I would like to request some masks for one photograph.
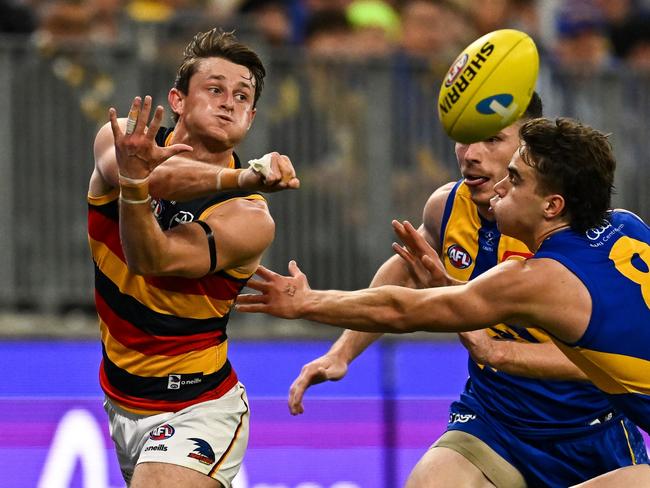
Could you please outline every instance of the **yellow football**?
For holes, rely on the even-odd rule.
[[[439,117],[446,132],[453,140],[464,143],[471,143],[489,138],[518,119],[525,111],[534,91],[539,68],[539,55],[534,42],[526,33],[512,29],[503,29],[486,34],[469,45],[453,63],[444,79],[439,93],[438,106]]]

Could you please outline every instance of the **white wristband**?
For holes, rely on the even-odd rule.
[[[269,176],[271,169],[271,162],[272,160],[271,153],[267,153],[261,158],[248,161],[249,166],[255,171],[261,174],[265,178]]]

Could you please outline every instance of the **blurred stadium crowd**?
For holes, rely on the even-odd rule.
[[[187,42],[187,30],[216,25],[222,25],[251,33],[273,47],[305,46],[316,54],[354,59],[401,55],[424,59],[443,70],[448,66],[450,58],[469,42],[480,35],[499,28],[519,28],[533,36],[547,61],[579,70],[603,70],[620,68],[624,65],[637,69],[650,69],[650,1],[644,0],[270,0],[0,0],[0,31],[4,34],[29,34],[42,49],[46,50],[72,44],[128,45],[143,27],[164,27],[170,38],[178,38],[181,43]],[[159,52],[151,51],[145,54],[156,56]],[[170,46],[157,46],[163,52]],[[174,63],[179,55],[176,49],[173,59]]]
[[[219,25],[236,31],[238,36],[258,49],[303,49],[310,58],[352,62],[382,59],[404,65],[423,64],[433,80],[439,80],[458,52],[478,36],[499,28],[518,28],[530,34],[537,43],[545,66],[585,77],[620,70],[650,72],[650,0],[258,0],[0,0],[0,36],[27,36],[43,57],[53,60],[53,70],[58,78],[89,93],[84,99],[81,109],[92,119],[102,121],[115,90],[114,74],[101,71],[76,51],[81,47],[135,49],[139,59],[168,65],[171,70],[178,64],[184,46],[195,32]]]
[[[544,65],[583,77],[620,70],[650,72],[650,0],[249,0],[0,0],[0,36],[27,36],[43,57],[53,60],[53,70],[57,77],[87,93],[82,103],[82,110],[92,119],[102,122],[115,91],[114,74],[99,70],[79,52],[78,48],[120,48],[136,50],[139,59],[168,65],[170,69],[177,66],[184,46],[195,32],[218,25],[236,30],[239,37],[259,49],[265,47],[276,51],[300,48],[311,58],[351,62],[381,59],[406,66],[419,63],[425,66],[432,80],[438,80],[461,49],[480,35],[499,28],[518,28],[530,34],[537,42]]]

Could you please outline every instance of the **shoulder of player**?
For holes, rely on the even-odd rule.
[[[450,182],[436,189],[429,197],[424,207],[422,219],[425,230],[431,237],[437,240],[439,233],[445,206],[450,194],[454,187],[455,182]]]
[[[470,282],[472,285],[489,288],[493,294],[508,298],[524,306],[533,302],[548,300],[551,295],[560,301],[563,296],[571,295],[579,285],[575,276],[559,262],[548,258],[538,259],[510,259],[501,263]]]
[[[222,223],[241,226],[244,229],[249,228],[257,232],[267,228],[272,230],[274,227],[274,221],[269,210],[266,200],[262,198],[248,198],[238,197],[224,201],[210,209],[204,219],[209,222],[217,224]]]

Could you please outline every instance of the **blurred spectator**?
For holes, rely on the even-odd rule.
[[[602,12],[593,1],[585,0],[567,1],[557,14],[557,40],[554,50],[557,64],[560,68],[576,75],[589,75],[607,70],[615,67],[615,59],[612,53],[607,33],[607,26]]]
[[[40,13],[41,21],[35,37],[36,44],[41,55],[48,60],[53,74],[59,80],[73,89],[72,94],[83,114],[90,120],[99,124],[105,122],[107,110],[115,91],[115,83],[111,74],[106,71],[102,63],[102,58],[97,56],[94,47],[114,44],[120,40],[120,15],[122,3],[118,0],[93,0],[85,2],[73,0],[59,0],[42,4]]]
[[[270,47],[281,47],[289,45],[292,41],[294,37],[292,30],[292,20],[290,10],[290,6],[286,0],[246,0],[242,6],[240,12],[249,16],[253,23],[257,33]]]
[[[13,34],[30,34],[36,29],[37,25],[36,16],[29,6],[17,0],[0,0],[0,33]]]
[[[92,9],[85,3],[72,0],[56,0],[42,6],[41,17],[41,21],[38,32],[40,45],[55,46],[64,46],[85,45],[90,39],[90,35],[92,31]]]
[[[346,57],[352,40],[352,28],[347,19],[343,11],[337,10],[322,10],[311,15],[306,25],[304,42],[307,54],[314,57],[329,59],[338,59]]]
[[[540,7],[538,0],[511,0],[510,5],[510,10],[508,23],[502,27],[514,28],[527,33],[535,40],[539,49],[542,36],[541,30]]]
[[[607,0],[597,0],[597,4],[603,15],[606,26],[612,47],[614,55],[620,58],[624,58],[631,44],[631,38],[628,24],[636,18],[639,13],[636,3],[632,0],[619,0],[615,1]]]
[[[435,73],[440,75],[447,70],[451,63],[465,46],[471,42],[476,37],[476,33],[468,24],[469,19],[467,13],[453,2],[446,0],[405,0],[402,4],[400,11],[402,22],[400,45],[402,53],[409,58],[423,60],[430,64]]]
[[[124,20],[122,14],[125,0],[91,0],[87,2],[90,6],[92,18],[92,30],[91,37],[94,41],[107,44],[113,44],[120,41],[121,25]]]
[[[344,11],[353,0],[302,0],[303,3],[308,16],[313,15],[321,11],[329,11],[333,10]]]
[[[397,13],[390,4],[382,0],[354,0],[345,11],[348,20],[353,29],[353,38],[348,47],[350,56],[360,60],[373,58],[386,57],[394,51],[400,30],[400,20]]]
[[[642,17],[630,19],[623,25],[625,33],[625,43],[622,43],[621,52],[625,62],[636,71],[650,73],[650,16],[642,16]]]
[[[511,5],[509,0],[474,0],[469,11],[473,17],[475,27],[479,35],[482,35],[492,31],[506,27],[510,18],[510,9]]]

